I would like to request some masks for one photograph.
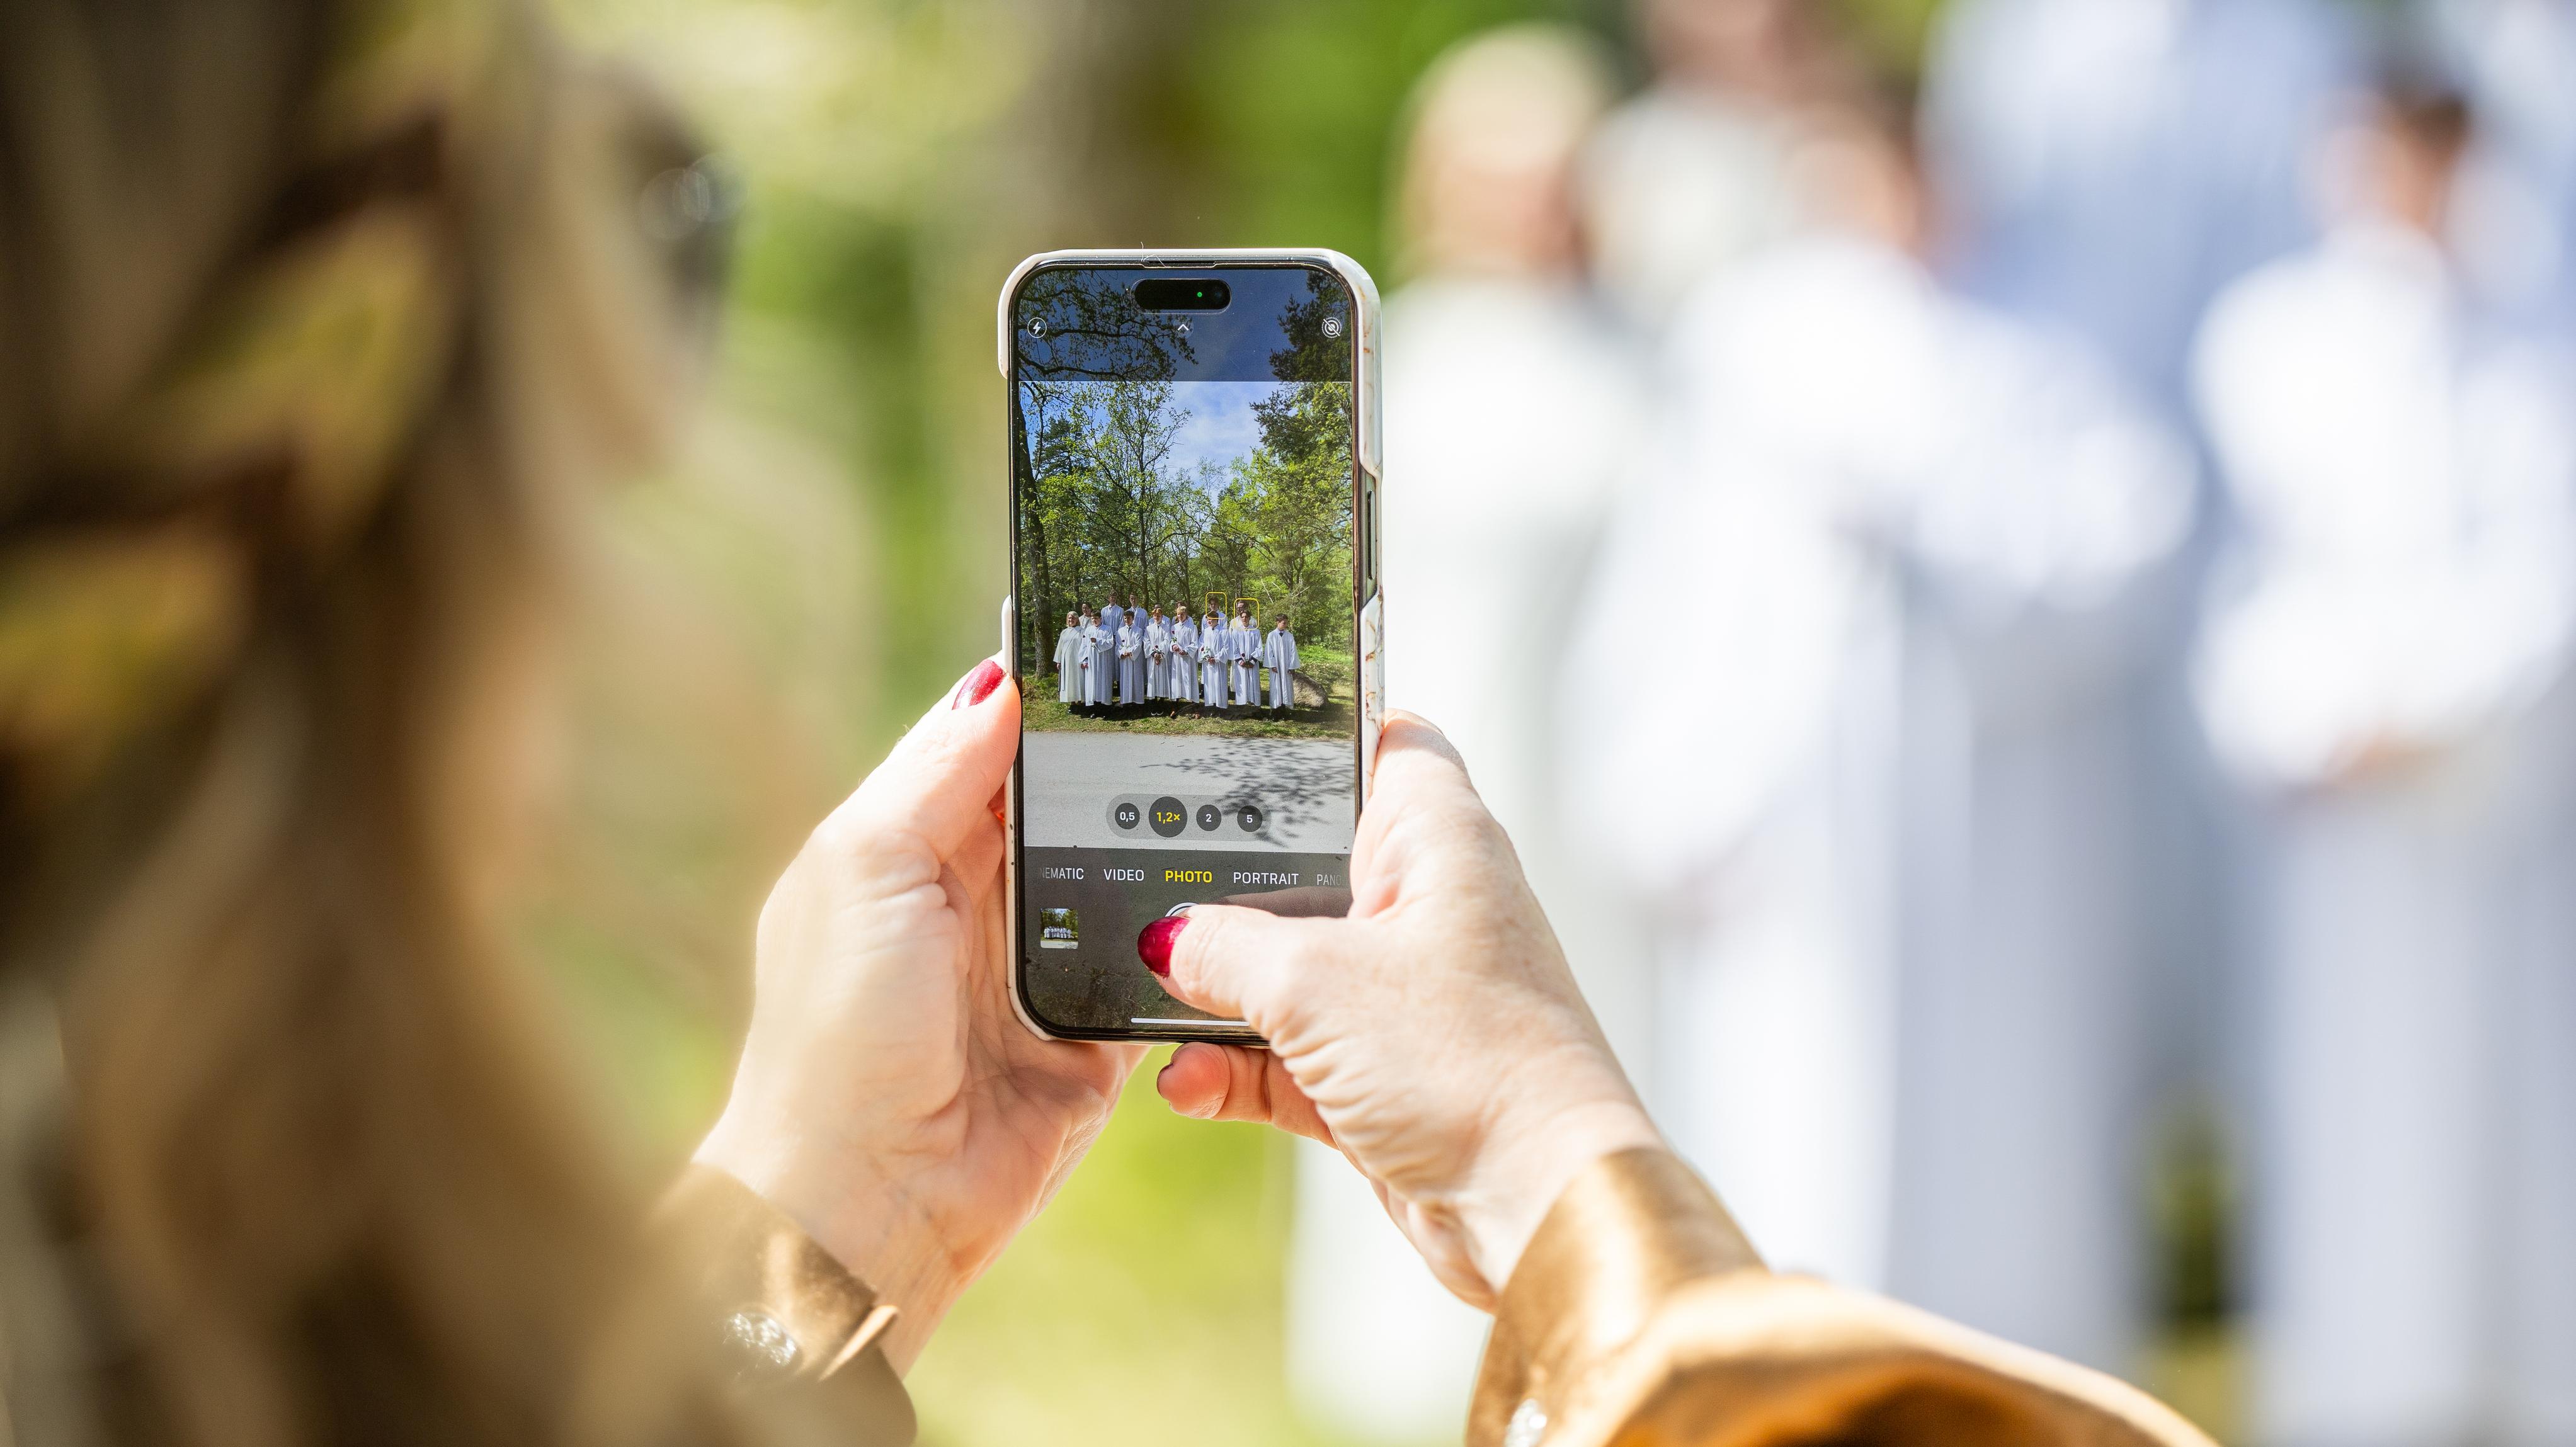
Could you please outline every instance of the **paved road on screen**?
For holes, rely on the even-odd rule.
[[[1230,825],[1210,835],[1193,828],[1168,843],[1179,847],[1255,852],[1348,853],[1353,839],[1354,747],[1348,740],[1227,738],[1079,733],[1030,733],[1022,739],[1027,843],[1038,847],[1150,847],[1164,842],[1145,828],[1122,832],[1110,819],[1111,804],[1121,796],[1250,799],[1261,807],[1268,821],[1257,834],[1246,836]]]

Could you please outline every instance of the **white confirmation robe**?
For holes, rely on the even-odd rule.
[[[1251,707],[1259,702],[1259,669],[1261,665],[1261,634],[1246,620],[1228,628],[1229,656],[1232,661],[1233,703]]]
[[[1185,702],[1195,702],[1197,697],[1197,671],[1198,631],[1193,620],[1184,616],[1174,620],[1170,633],[1170,656],[1167,694],[1173,699]]]
[[[1145,699],[1161,700],[1170,694],[1169,629],[1161,618],[1151,618],[1146,625],[1144,635],[1145,669]]]
[[[2513,339],[2475,320],[2434,245],[2417,234],[2366,221],[2341,228],[2315,250],[2255,273],[2220,298],[2203,330],[2193,380],[2219,463],[2247,524],[2244,546],[2201,645],[2196,681],[2204,727],[2259,809],[2269,897],[2262,901],[2261,1192],[2251,1228],[2259,1338],[2252,1429],[2278,1442],[2576,1441],[2576,980],[2576,800],[2570,666],[2576,635],[2576,377],[2559,349]]]
[[[1294,700],[1291,674],[1300,664],[1293,632],[1281,626],[1267,636],[1261,660],[1271,672],[1267,701],[1273,709],[1292,707]]]
[[[1231,657],[1231,635],[1220,620],[1212,613],[1202,630],[1202,665],[1200,671],[1201,700],[1205,706],[1222,710],[1227,707],[1227,683]]]
[[[1053,658],[1059,673],[1059,701],[1069,704],[1081,701],[1082,661],[1086,650],[1080,626],[1069,626],[1061,631]]]
[[[1142,685],[1143,659],[1141,655],[1142,631],[1131,623],[1120,628],[1117,636],[1119,702],[1133,706],[1143,700]]]

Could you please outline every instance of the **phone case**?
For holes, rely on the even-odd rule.
[[[1353,259],[1330,249],[1219,249],[1195,250],[1124,249],[1054,251],[1028,256],[1006,277],[997,301],[997,366],[1005,384],[1006,428],[1012,353],[1011,305],[1029,274],[1046,265],[1094,263],[1197,269],[1244,263],[1297,263],[1326,267],[1341,277],[1352,293],[1356,363],[1354,394],[1355,454],[1358,474],[1354,529],[1360,558],[1357,610],[1359,736],[1358,793],[1363,812],[1371,796],[1376,753],[1385,718],[1384,657],[1384,592],[1382,572],[1381,302],[1373,278]],[[1011,972],[1011,1003],[1022,1024],[1040,1038],[1054,1039],[1028,1008],[1020,985],[1021,915],[1018,872],[1019,780],[1016,760],[1005,787],[1006,952]],[[1015,598],[1007,593],[1000,608],[1000,642],[1016,688],[1020,683]],[[1247,1027],[1214,1025],[1204,1034],[1185,1037],[1259,1046],[1263,1042]],[[1159,1040],[1182,1037],[1141,1034],[1134,1038]]]

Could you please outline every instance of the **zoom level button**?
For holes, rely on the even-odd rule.
[[[1166,796],[1153,801],[1148,810],[1149,823],[1154,833],[1165,838],[1175,837],[1183,831],[1188,819],[1187,807],[1177,798]]]

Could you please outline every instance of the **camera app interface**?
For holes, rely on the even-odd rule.
[[[1022,968],[1032,1006],[1051,1029],[1178,1030],[1211,1018],[1167,995],[1140,959],[1138,936],[1153,919],[1210,901],[1302,914],[1344,914],[1356,814],[1357,704],[1353,626],[1352,312],[1348,291],[1330,271],[1281,266],[1178,273],[1143,268],[1038,271],[1014,307],[1015,584],[1024,711],[1020,777]]]

